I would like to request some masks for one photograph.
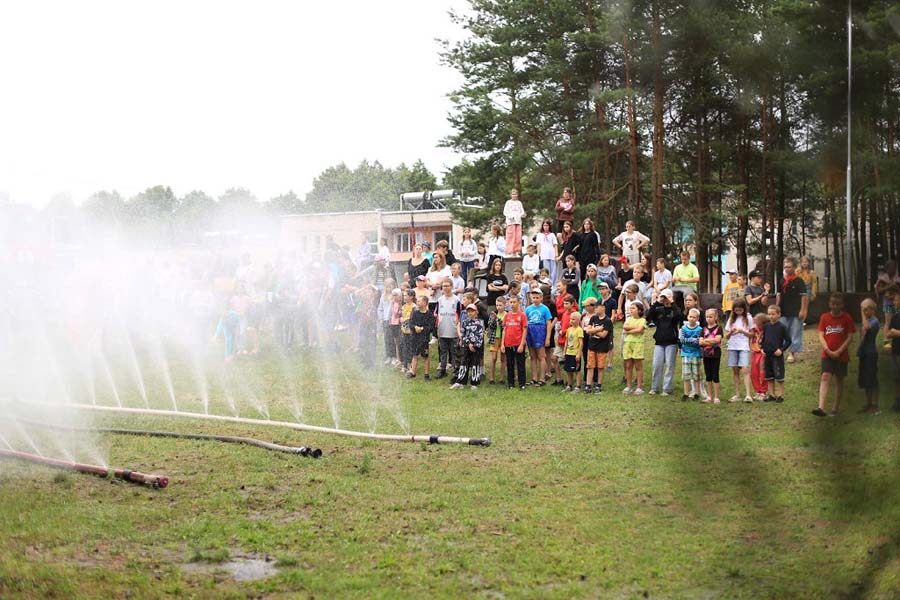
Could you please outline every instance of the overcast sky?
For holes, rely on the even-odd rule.
[[[386,167],[422,159],[437,175],[460,160],[452,152],[435,146],[450,131],[445,118],[451,104],[445,95],[462,81],[455,72],[439,65],[436,38],[458,39],[463,35],[450,21],[447,10],[465,8],[465,0],[335,0],[314,2],[276,1],[245,2],[184,0],[154,2],[30,0],[0,3],[0,192],[15,201],[41,206],[58,193],[68,193],[77,203],[95,191],[115,189],[128,196],[156,184],[171,185],[179,196],[196,188],[217,196],[230,187],[248,187],[261,201],[291,189],[303,196],[311,187],[313,178],[329,165],[379,159]]]

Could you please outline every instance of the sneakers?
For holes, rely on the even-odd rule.
[[[471,385],[470,388],[473,391],[475,391],[479,388],[475,385]]]
[[[630,395],[632,392],[633,391],[631,387],[627,387],[622,390],[622,394],[626,395]]]
[[[573,386],[571,393],[576,394],[581,393],[581,389],[577,386]]]
[[[784,400],[783,396],[778,396],[774,401],[779,404],[784,402]]]
[[[753,398],[749,395],[744,398],[744,402],[747,403],[751,403],[753,402]]]
[[[657,393],[657,391],[653,389],[651,389],[650,391],[649,389],[648,395],[656,395]]]
[[[687,394],[683,394],[681,399],[683,403],[684,402],[688,401],[689,397]]]
[[[692,398],[694,401],[698,401],[700,400],[700,396],[698,394],[694,394]]]
[[[826,417],[827,413],[821,409],[817,407],[817,408],[810,412],[812,414],[818,417]]]
[[[602,391],[602,386],[598,384],[595,384],[593,387],[593,393],[596,394],[600,394]]]
[[[455,383],[450,386],[450,389],[454,390],[461,389],[463,386],[459,383]]]
[[[764,398],[764,402],[775,402],[776,400],[776,398],[772,395],[768,395]]]
[[[431,377],[429,373],[425,373],[424,376],[424,380],[428,381],[431,380]]]
[[[583,388],[583,392],[586,393],[591,393],[591,386],[587,384],[584,384]]]
[[[435,379],[441,379],[445,377],[446,377],[446,371],[439,371],[439,372],[435,377]]]
[[[640,388],[636,388],[633,392],[634,395],[643,395],[644,393],[644,391]]]
[[[757,393],[755,396],[755,401],[764,401],[766,394],[762,393]]]
[[[735,395],[733,395],[728,401],[731,403],[735,403],[740,402],[740,400],[739,396]]]
[[[415,374],[411,372],[407,372],[405,376],[407,380],[408,379],[412,379],[415,378]]]
[[[663,391],[663,392],[660,393],[661,396],[668,397],[672,395],[672,393]]]
[[[572,391],[572,387],[568,385],[567,384],[563,390],[563,392],[570,392]]]

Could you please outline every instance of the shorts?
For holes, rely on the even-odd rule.
[[[848,363],[835,359],[829,357],[821,358],[821,367],[822,373],[829,373],[835,376],[842,378],[846,377],[848,369]]]
[[[571,372],[573,373],[579,371],[576,355],[569,355],[565,355],[564,370],[566,372]]]
[[[489,345],[489,350],[496,353],[502,353],[504,352],[502,344],[502,335],[498,335],[493,343]]]
[[[702,361],[701,357],[690,357],[682,355],[682,373],[684,380],[693,380],[697,381],[701,380],[701,365]]]
[[[750,366],[750,350],[735,350],[727,349],[727,365],[729,368],[736,367],[742,368]]]
[[[565,357],[564,346],[558,345],[553,348],[553,356],[558,359],[559,362],[563,362]]]
[[[644,360],[644,345],[643,340],[636,342],[630,342],[626,341],[623,346],[623,359],[627,360],[631,359],[636,360]]]
[[[784,362],[784,355],[778,356],[770,355],[766,354],[764,360],[765,381],[772,381],[783,382],[785,377]]]
[[[876,390],[879,388],[877,364],[878,358],[878,354],[867,354],[859,358],[858,385],[861,389],[872,390]]]
[[[410,355],[411,357],[420,356],[424,358],[428,358],[429,340],[427,335],[419,335],[413,334],[413,337],[411,345],[412,350]]]
[[[587,369],[605,369],[607,364],[608,352],[593,351],[589,349],[587,357]]]
[[[545,346],[547,331],[546,323],[540,323],[538,324],[528,324],[527,328],[526,341],[527,346],[531,348],[542,348]]]

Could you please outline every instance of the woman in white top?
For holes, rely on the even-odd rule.
[[[549,219],[545,219],[542,223],[539,233],[536,234],[535,239],[538,246],[538,254],[540,258],[541,267],[548,269],[551,284],[555,284],[557,280],[557,268],[558,238],[552,231],[552,223]]]
[[[437,304],[443,281],[450,278],[452,274],[451,269],[446,263],[444,256],[438,252],[433,255],[433,261],[430,269],[426,275],[428,286],[432,291],[429,301],[429,308],[433,311]]]
[[[507,256],[512,257],[519,257],[521,254],[522,230],[522,219],[527,215],[519,198],[518,190],[512,189],[510,192],[510,199],[505,203],[503,211],[506,223],[506,248]]]
[[[467,227],[463,229],[462,238],[458,245],[457,254],[460,264],[460,275],[465,282],[468,282],[468,275],[470,270],[473,269],[478,251],[478,244],[473,240],[470,228]]]

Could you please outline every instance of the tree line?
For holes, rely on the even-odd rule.
[[[311,191],[301,197],[291,190],[262,202],[247,188],[231,188],[216,198],[198,189],[178,197],[170,186],[156,185],[127,198],[115,190],[95,192],[77,207],[71,199],[62,197],[50,202],[44,212],[56,215],[76,216],[89,224],[117,230],[130,237],[150,243],[197,242],[207,231],[246,230],[250,227],[273,225],[279,215],[379,209],[391,210],[399,208],[399,194],[404,192],[436,189],[438,180],[419,159],[410,167],[402,163],[395,168],[385,167],[377,160],[371,163],[363,161],[353,169],[342,163],[328,168],[315,178]]]
[[[465,224],[481,228],[498,215],[511,187],[518,188],[532,217],[548,216],[563,185],[573,188],[579,202],[576,220],[590,215],[607,241],[630,219],[651,236],[655,253],[670,253],[683,243],[694,243],[698,265],[707,265],[728,246],[736,249],[739,270],[746,273],[752,256],[766,257],[779,266],[785,254],[806,254],[809,239],[826,238],[839,289],[844,287],[843,252],[852,252],[858,289],[868,288],[879,266],[900,249],[900,171],[897,167],[897,128],[900,117],[900,5],[887,0],[853,1],[852,158],[852,220],[854,243],[850,248],[844,235],[847,131],[847,2],[784,0],[551,0],[470,0],[470,10],[450,17],[469,34],[462,42],[443,44],[442,60],[463,75],[464,83],[450,95],[455,107],[449,118],[454,131],[443,143],[469,157],[445,175],[445,184],[487,199],[487,210],[454,209]]]

